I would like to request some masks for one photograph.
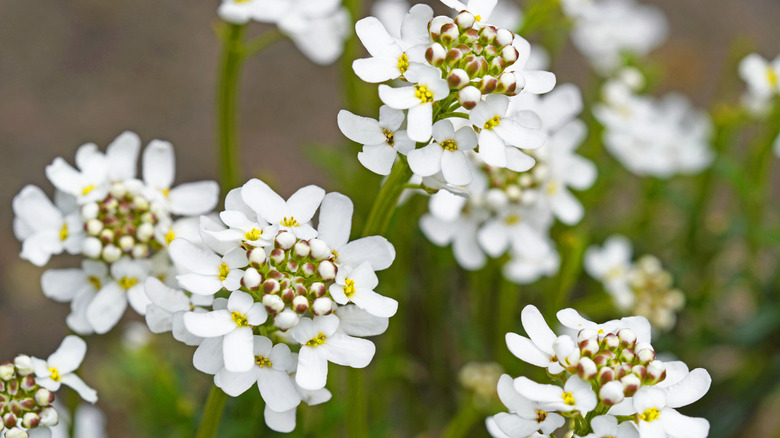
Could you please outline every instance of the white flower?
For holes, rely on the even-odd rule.
[[[263,2],[250,0],[223,0],[219,7],[217,12],[222,19],[233,24],[246,24],[252,19],[257,9],[263,6]]]
[[[378,278],[367,261],[354,268],[343,266],[339,269],[334,284],[330,286],[329,291],[333,300],[342,305],[352,302],[358,307],[373,315],[380,317],[391,317],[397,312],[398,302],[394,299],[382,296],[373,290],[378,284]]]
[[[592,245],[587,248],[584,257],[584,266],[589,275],[602,282],[609,293],[613,295],[618,305],[622,308],[629,308],[633,303],[633,294],[628,283],[628,273],[632,265],[631,261],[632,245],[628,239],[620,235],[613,235],[606,240],[602,248]]]
[[[224,361],[224,367],[230,371],[237,372],[249,371],[254,365],[252,328],[266,321],[267,314],[261,303],[255,303],[250,295],[241,291],[232,291],[228,300],[226,308],[203,313],[189,312],[183,316],[184,324],[187,330],[197,336],[205,338],[222,338],[222,357]]]
[[[771,62],[765,59],[760,55],[753,53],[744,58],[740,63],[739,68],[739,76],[747,83],[750,94],[755,96],[763,100],[767,100],[774,95],[780,94],[780,55]]]
[[[389,318],[375,316],[360,308],[354,305],[348,305],[344,306],[339,306],[334,313],[339,317],[339,329],[348,335],[362,337],[379,335],[385,332],[389,325]]]
[[[36,186],[28,185],[23,188],[21,192],[14,197],[12,207],[15,215],[14,222],[14,231],[18,239],[22,241],[22,249],[20,257],[38,266],[42,266],[47,263],[52,255],[61,253],[65,250],[73,255],[80,251],[83,239],[83,227],[77,215],[66,215],[48,199],[41,189]]]
[[[493,218],[489,219],[479,231],[477,235],[478,241],[485,252],[493,257],[498,257],[511,248],[526,257],[536,259],[551,253],[550,243],[545,236],[548,228],[547,224],[548,220],[543,211],[538,205],[534,208],[521,208],[510,206]]]
[[[209,251],[199,248],[184,238],[176,238],[169,247],[170,255],[176,265],[190,272],[175,276],[181,287],[190,292],[200,295],[212,295],[224,288],[228,291],[234,291],[240,287],[240,281],[244,272],[241,268],[247,267],[246,251],[239,247],[221,257]]]
[[[569,377],[563,388],[555,385],[540,384],[521,376],[514,380],[514,388],[521,395],[530,400],[539,402],[542,407],[548,410],[562,411],[567,412],[576,410],[584,416],[596,407],[597,403],[597,398],[589,383],[576,376]]]
[[[505,278],[518,284],[529,284],[534,282],[543,276],[553,276],[558,272],[560,265],[560,257],[553,244],[548,238],[544,238],[548,243],[546,247],[547,251],[538,254],[531,257],[516,250],[510,251],[511,259],[502,266],[502,272]]]
[[[547,411],[540,403],[532,401],[518,393],[515,389],[512,378],[506,374],[501,376],[497,388],[498,395],[501,401],[508,409],[510,413],[499,413],[493,417],[496,427],[507,436],[511,438],[524,438],[539,430],[546,434],[552,433],[565,423],[564,417],[556,413]]]
[[[410,139],[405,130],[399,130],[405,118],[403,111],[390,108],[384,104],[380,109],[379,121],[370,118],[357,116],[345,110],[341,110],[338,115],[338,125],[343,134],[351,140],[363,145],[363,150],[358,155],[358,160],[368,169],[375,173],[382,175],[388,175],[396,158],[396,152],[405,155],[415,147],[415,142]]]
[[[446,182],[452,185],[466,185],[471,181],[472,175],[471,167],[466,153],[477,146],[477,140],[476,135],[471,127],[462,127],[456,132],[450,120],[440,120],[433,125],[432,134],[435,141],[422,148],[413,150],[408,153],[408,164],[412,171],[421,176],[430,176],[441,172]]]
[[[350,336],[342,332],[338,331],[339,319],[336,315],[317,316],[313,319],[302,318],[298,325],[291,330],[291,334],[301,346],[299,354],[296,381],[301,388],[315,390],[323,388],[326,384],[328,369],[328,362],[355,368],[362,368],[368,365],[375,353],[375,345],[370,341]]]
[[[412,64],[404,74],[407,80],[414,85],[405,87],[394,88],[383,84],[379,86],[379,96],[383,103],[395,109],[408,109],[407,124],[407,134],[413,140],[419,142],[425,142],[430,139],[432,131],[433,103],[449,96],[449,87],[446,80],[442,79],[440,71],[432,66],[417,64]]]
[[[570,329],[577,331],[584,329],[590,329],[599,333],[599,340],[608,333],[612,333],[616,334],[621,328],[629,328],[636,334],[637,342],[642,343],[649,344],[651,340],[651,327],[646,317],[638,316],[633,316],[621,318],[620,320],[611,320],[601,324],[596,323],[586,319],[579,314],[575,309],[568,308],[559,311],[556,315],[561,324]]]
[[[497,0],[469,0],[467,4],[465,4],[457,0],[441,0],[443,4],[451,8],[456,12],[467,11],[474,15],[476,21],[482,24],[487,24],[490,20],[491,15],[496,5]]]
[[[264,219],[273,225],[278,224],[282,230],[292,231],[300,239],[310,239],[316,237],[316,232],[309,223],[325,195],[325,191],[319,187],[312,185],[301,188],[297,191],[286,201],[277,194],[265,183],[257,179],[252,179],[242,187],[241,194],[243,201],[256,212],[257,216]]]
[[[582,437],[586,438],[639,438],[638,432],[629,422],[625,422],[618,425],[617,419],[615,417],[606,415],[596,417],[591,420],[591,425],[594,432]]]
[[[149,275],[151,268],[151,262],[147,260],[133,260],[127,256],[110,265],[111,281],[102,287],[88,305],[86,312],[87,320],[97,334],[105,334],[116,325],[124,313],[129,302],[135,311],[143,315],[149,302],[143,287],[143,280]]]
[[[56,351],[50,355],[46,361],[36,358],[32,358],[34,366],[37,384],[51,391],[57,391],[62,384],[71,387],[87,402],[93,403],[97,402],[97,393],[83,382],[74,372],[80,365],[86,353],[86,344],[80,337],[70,335],[65,337]]]
[[[193,335],[184,327],[183,316],[188,311],[202,312],[206,311],[201,306],[211,306],[214,297],[195,295],[189,296],[183,291],[169,287],[155,277],[149,277],[145,280],[144,287],[146,294],[150,301],[146,309],[145,318],[149,329],[154,333],[163,333],[171,331],[174,338],[188,345],[198,345],[202,342],[202,338]]]
[[[637,414],[635,419],[640,438],[655,438],[678,437],[695,438],[708,436],[709,424],[706,419],[688,417],[678,413],[669,401],[664,390],[651,387],[642,387],[633,397],[634,408]]]
[[[46,176],[57,189],[75,197],[79,204],[101,200],[108,194],[108,168],[106,156],[98,150],[96,145],[89,143],[78,148],[75,158],[78,170],[74,169],[63,159],[59,157],[54,160],[52,164],[46,167]],[[124,137],[129,140],[129,137]]]
[[[263,13],[268,10],[280,16],[274,20],[282,32],[289,36],[301,52],[316,64],[330,64],[342,54],[344,41],[349,34],[350,21],[348,12],[341,4],[341,0],[324,0],[320,1],[302,0],[289,0],[284,2],[291,6],[281,12],[279,7],[272,4],[280,0],[265,0],[263,8]],[[257,13],[255,17],[259,21],[268,21],[261,19]]]
[[[288,373],[294,366],[294,360],[289,348],[286,344],[273,344],[271,340],[262,336],[253,336],[253,342],[254,364],[250,370],[240,373],[232,372],[225,368],[219,371],[214,378],[215,384],[229,395],[235,397],[243,393],[256,383],[262,397],[269,408],[278,412],[287,411],[296,407],[301,401],[301,397],[297,390],[293,381]]]
[[[286,411],[279,412],[272,410],[267,403],[264,410],[264,418],[267,426],[273,430],[279,432],[288,433],[294,431],[296,424],[296,407]],[[310,406],[321,404],[329,401],[332,395],[328,390],[324,388],[317,390],[306,390],[297,385],[296,388],[303,402]]]
[[[550,374],[555,375],[565,371],[559,363],[552,346],[558,336],[549,328],[539,310],[534,305],[528,305],[522,310],[521,319],[524,328],[529,338],[513,333],[506,333],[506,342],[510,352],[520,359],[530,364],[545,368]]]
[[[75,410],[73,422],[68,418],[58,406],[58,411],[60,414],[60,420],[58,424],[51,428],[51,438],[107,438],[106,425],[106,417],[98,407],[84,404],[80,404]],[[73,435],[70,434],[69,427],[72,423],[73,429]]]

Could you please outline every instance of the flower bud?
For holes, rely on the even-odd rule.
[[[298,241],[293,248],[294,254],[298,257],[302,257],[300,258],[306,257],[310,254],[311,250],[310,246],[309,246],[308,242],[304,241]]]
[[[6,427],[10,429],[11,428],[15,427],[17,423],[17,417],[14,413],[10,412],[3,416],[3,422],[5,426]]]
[[[131,253],[134,258],[139,259],[148,257],[150,253],[149,246],[143,243],[140,243],[135,245],[132,249]]]
[[[598,373],[598,369],[596,365],[590,358],[586,357],[581,357],[577,365],[577,375],[584,380],[589,380],[595,377]]]
[[[617,350],[620,344],[620,340],[616,335],[612,333],[607,333],[604,337],[602,341],[604,348],[613,351]]]
[[[17,374],[21,376],[26,376],[31,374],[34,372],[34,368],[32,360],[30,356],[24,355],[18,355],[14,360],[14,365],[16,369]]]
[[[286,269],[289,273],[293,274],[297,272],[299,267],[299,263],[293,260],[288,260],[287,264],[286,265]]]
[[[285,306],[283,301],[281,297],[277,295],[268,294],[263,296],[262,303],[268,313],[275,314],[283,310]]]
[[[103,222],[97,219],[91,219],[86,222],[85,229],[88,235],[93,236],[98,236],[102,231],[104,227]]]
[[[24,414],[22,421],[22,424],[24,427],[29,429],[37,427],[40,421],[40,417],[36,413],[32,412],[29,412]]]
[[[292,308],[296,313],[301,314],[305,313],[309,308],[309,302],[307,298],[299,295],[295,297],[292,301]]]
[[[318,282],[316,282],[311,284],[308,291],[316,297],[321,297],[325,295],[327,291],[327,288],[324,283]]]
[[[281,231],[277,235],[275,239],[276,245],[280,248],[286,250],[292,248],[295,243],[296,243],[297,239],[293,233],[285,231]]]
[[[479,38],[479,34],[476,29],[470,28],[472,29],[467,29],[460,34],[459,41],[466,46],[470,46],[474,44]]]
[[[615,379],[615,373],[611,368],[607,367],[603,367],[599,369],[597,376],[598,380],[602,385]]]
[[[495,43],[500,46],[506,46],[512,44],[514,37],[514,33],[506,29],[501,28],[496,30],[496,34]]]
[[[611,406],[621,402],[624,398],[624,386],[621,382],[617,381],[611,381],[601,386],[599,393],[599,397],[602,403],[608,406]]]
[[[638,390],[641,385],[641,381],[639,377],[635,374],[631,373],[626,375],[620,380],[624,387],[624,396],[629,397],[633,396]]]
[[[5,438],[29,438],[29,435],[27,431],[17,428],[13,428],[8,430],[5,434]]]
[[[320,316],[330,314],[333,310],[333,303],[331,299],[327,297],[321,297],[314,300],[312,304],[312,313],[317,316]]]
[[[495,40],[497,36],[497,29],[492,26],[484,26],[479,30],[480,38],[480,44],[485,45],[492,44]]]
[[[498,78],[498,83],[495,91],[499,93],[510,95],[510,96],[516,94],[514,93],[516,86],[516,76],[512,73],[505,72],[500,74]]]
[[[295,291],[292,287],[287,287],[281,290],[281,297],[284,302],[287,303],[291,303],[296,296]]]
[[[624,362],[629,362],[627,363],[633,362],[636,356],[634,352],[631,348],[624,348],[620,353],[620,360]]]
[[[138,227],[136,232],[136,236],[140,242],[147,242],[153,237],[154,233],[154,227],[151,223],[145,222]]]
[[[460,89],[466,86],[470,83],[470,79],[467,73],[462,69],[453,69],[449,74],[446,79],[447,79],[448,84],[451,89]]]
[[[331,280],[335,279],[336,275],[336,266],[328,260],[323,260],[319,265],[317,271],[320,277],[325,280]]]
[[[300,322],[300,318],[293,310],[289,309],[285,309],[285,310],[277,314],[274,320],[274,325],[282,331],[286,331],[295,326]]]
[[[80,211],[81,216],[84,221],[88,221],[97,218],[99,213],[100,209],[97,203],[92,202],[81,206]]]
[[[510,45],[507,45],[500,50],[501,58],[505,61],[507,65],[511,65],[517,61],[519,57],[519,53],[516,48]]]
[[[35,388],[36,387],[36,383],[35,378],[33,375],[25,375],[21,380],[21,388],[24,392],[28,392]]]
[[[526,83],[525,77],[521,74],[517,72],[515,72],[516,85],[515,87],[514,94],[518,94],[525,89]]]
[[[481,100],[482,95],[478,88],[470,85],[463,88],[458,91],[458,99],[461,106],[468,110],[473,109]]]
[[[241,280],[241,285],[245,288],[254,291],[259,290],[260,285],[263,280],[261,275],[254,267],[250,267],[245,270]]]
[[[498,49],[495,45],[489,44],[484,47],[482,54],[485,57],[489,59],[494,58],[499,54]],[[504,63],[504,67],[506,65],[506,61],[501,58],[495,58],[497,59]]]
[[[270,257],[270,261],[276,266],[278,266],[282,264],[286,257],[286,254],[284,250],[279,248],[276,248],[271,251]]]
[[[647,376],[647,369],[645,366],[641,365],[636,365],[631,368],[631,373],[636,375],[641,380],[645,380]]]
[[[40,426],[49,427],[53,426],[57,424],[59,419],[57,411],[52,407],[46,407],[39,413],[40,419]]]
[[[425,59],[432,65],[438,67],[442,65],[446,61],[448,61],[448,51],[440,44],[435,42],[425,50]]]
[[[459,31],[457,26],[453,23],[445,23],[441,28],[441,34],[439,38],[441,42],[444,46],[450,46],[452,43],[457,41],[459,37]]]
[[[103,259],[108,263],[112,263],[117,261],[122,257],[122,252],[119,248],[112,244],[107,244],[103,249],[101,253]]]
[[[118,240],[119,248],[124,252],[128,252],[132,249],[135,244],[135,240],[132,236],[128,235],[123,235],[125,236],[120,237],[119,242]]]
[[[263,293],[267,295],[270,294],[276,294],[280,291],[281,287],[279,281],[270,277],[263,282]]]
[[[571,337],[565,335],[557,337],[553,344],[553,349],[561,364],[568,369],[576,366],[580,358],[580,352],[576,345]]]
[[[93,258],[98,258],[102,250],[102,243],[98,238],[94,237],[88,237],[83,241],[82,246],[82,252],[86,257]]]
[[[15,396],[18,392],[19,388],[19,384],[17,380],[11,380],[7,383],[6,387],[6,391],[8,395]]]
[[[48,390],[44,388],[39,388],[36,392],[34,396],[35,400],[38,405],[42,407],[46,407],[54,401],[54,394]]]
[[[318,239],[313,239],[309,241],[310,251],[311,257],[317,260],[323,260],[331,257],[332,253],[330,248],[327,243],[322,240]]]
[[[267,256],[263,248],[255,247],[250,250],[247,254],[248,261],[251,266],[255,268],[259,268],[266,264]]]
[[[475,16],[471,13],[465,10],[459,13],[455,18],[454,21],[460,31],[468,30],[473,26],[476,21]]]
[[[661,361],[653,360],[647,366],[648,380],[650,384],[654,384],[659,382],[665,379],[666,375],[665,365]]]
[[[628,328],[624,328],[618,331],[617,335],[620,340],[620,345],[624,348],[629,347],[633,347],[636,342],[637,337],[634,331]]]
[[[442,31],[442,27],[446,24],[455,22],[449,17],[445,16],[435,16],[431,21],[429,25],[429,32],[433,40],[436,41],[440,38]]]
[[[655,354],[653,350],[647,348],[643,348],[637,351],[636,355],[639,361],[644,364],[648,364],[655,360]]]
[[[7,363],[3,363],[0,367],[0,378],[4,381],[9,381],[14,376],[15,372],[15,368],[13,364]]]
[[[592,356],[598,353],[600,348],[598,341],[594,338],[589,338],[584,340],[579,343],[579,348],[582,355],[587,356]]]
[[[456,48],[446,51],[443,58],[437,63],[439,64],[434,64],[434,62],[428,61],[432,64],[438,67],[440,65],[445,61],[449,66],[453,66],[458,65],[460,61],[464,58],[464,52]],[[426,52],[426,60],[428,56],[428,52]]]
[[[478,85],[478,88],[482,94],[488,94],[492,92],[496,89],[498,82],[496,78],[492,76],[487,75],[482,77],[482,78]]]

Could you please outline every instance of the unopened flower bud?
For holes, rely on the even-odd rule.
[[[57,411],[52,407],[46,407],[39,413],[40,419],[40,426],[49,427],[53,426],[57,424],[59,419]]]
[[[247,254],[248,261],[251,266],[257,268],[261,267],[261,266],[265,265],[267,258],[264,248],[255,247],[250,250]]]
[[[454,20],[455,23],[458,27],[460,31],[468,30],[473,26],[476,21],[475,16],[471,13],[464,10],[457,15]]]
[[[435,16],[431,21],[429,25],[429,32],[431,36],[434,40],[438,40],[440,38],[442,31],[442,27],[446,24],[455,22],[449,17],[445,16]]]
[[[636,355],[639,361],[644,364],[648,364],[655,360],[655,354],[653,350],[648,348],[644,348],[637,351]]]
[[[595,377],[598,373],[598,369],[596,365],[590,358],[586,357],[581,357],[577,365],[577,375],[581,378],[585,380],[589,380]]]
[[[498,49],[495,45],[490,44],[485,46],[483,50],[482,55],[488,59],[494,58],[499,54]],[[498,59],[502,62],[504,66],[506,65],[506,61],[501,58],[495,58]]]
[[[24,392],[28,392],[35,388],[36,386],[35,376],[27,374],[22,380],[21,378],[21,388]]]
[[[241,285],[245,288],[254,291],[258,290],[263,279],[260,273],[253,267],[250,267],[245,270],[241,280]]]
[[[336,266],[328,260],[323,260],[319,265],[317,270],[320,277],[325,280],[331,280],[335,279],[336,273]]]
[[[594,338],[589,338],[584,340],[579,343],[579,348],[582,355],[587,356],[592,356],[599,352],[600,347],[598,341]]]
[[[441,34],[439,38],[442,44],[449,47],[452,43],[457,41],[459,36],[459,31],[457,26],[453,23],[445,23],[441,28]]]
[[[276,266],[278,266],[282,264],[286,257],[286,254],[284,250],[280,248],[276,248],[271,251],[270,257],[270,261]]]
[[[299,314],[305,313],[309,308],[309,302],[307,298],[303,296],[296,296],[292,302],[292,307],[295,312]]]
[[[296,243],[297,239],[293,233],[285,231],[281,231],[276,237],[275,241],[277,246],[282,249],[286,250],[292,248],[295,243]]]
[[[135,240],[132,236],[126,235],[121,237],[120,238],[118,242],[119,246],[119,248],[124,252],[126,252],[131,250],[135,244]]]
[[[291,287],[287,287],[281,290],[281,297],[284,302],[287,303],[291,303],[296,296],[295,290]]]
[[[17,374],[21,376],[26,376],[32,374],[34,370],[32,359],[26,355],[18,355],[14,360],[14,366],[15,364]]]
[[[143,243],[139,243],[134,246],[131,252],[132,256],[137,259],[145,258],[149,256],[150,252],[148,244]]]
[[[277,294],[281,289],[279,281],[270,277],[263,282],[263,294]]]
[[[3,422],[5,426],[6,427],[10,429],[11,428],[15,427],[17,423],[17,417],[14,413],[10,412],[3,416]]]
[[[632,373],[621,378],[620,380],[624,387],[624,396],[629,397],[633,396],[638,390],[641,385],[641,380],[636,374]]]
[[[99,237],[102,243],[108,243],[113,241],[115,237],[115,234],[113,230],[109,229],[104,229],[100,232]]]
[[[274,320],[274,325],[282,331],[290,330],[289,329],[296,326],[300,320],[300,318],[293,310],[289,309],[285,309],[285,310],[277,314]]]
[[[525,77],[521,74],[515,72],[515,76],[516,82],[514,93],[518,94],[525,89],[526,83]]]
[[[597,341],[597,334],[596,330],[590,329],[583,329],[579,331],[577,335],[577,339],[578,343],[580,343],[584,340],[589,339],[596,339]]]
[[[479,32],[480,36],[480,43],[484,45],[492,44],[497,36],[497,29],[492,26],[486,26],[481,28]]]
[[[93,237],[88,237],[83,241],[82,246],[82,251],[84,255],[90,258],[95,258],[99,257],[102,250],[102,245],[101,241],[97,238]]]
[[[460,89],[468,85],[470,81],[468,74],[462,69],[453,69],[447,77],[448,86],[452,89]]]
[[[0,378],[4,381],[8,381],[13,377],[15,372],[15,368],[13,364],[7,363],[3,363],[5,364],[0,365]]]
[[[322,240],[318,239],[313,239],[309,241],[311,257],[317,260],[323,260],[331,257],[332,253],[330,248],[327,243]]]
[[[438,62],[439,66],[442,62],[446,62],[449,66],[453,66],[458,65],[460,61],[464,58],[464,52],[456,48],[452,48],[444,54],[444,58]],[[426,51],[426,58],[428,54]]]
[[[293,274],[297,272],[299,267],[299,263],[293,260],[288,260],[287,265],[286,263],[286,268],[289,273]]]
[[[605,348],[611,351],[616,351],[620,344],[619,338],[613,333],[607,333],[604,337],[602,341],[604,348]]]
[[[36,392],[34,396],[36,402],[39,406],[46,407],[54,401],[54,394],[48,390],[44,388],[39,388]]]
[[[333,303],[331,299],[327,297],[321,297],[314,300],[312,304],[312,313],[317,316],[320,316],[330,314],[333,310]]]
[[[14,427],[5,432],[5,438],[29,438],[29,435],[27,431],[17,428]]]
[[[133,206],[138,210],[145,211],[149,209],[150,208],[150,204],[148,200],[144,197],[142,196],[136,196],[133,200]]]
[[[492,76],[487,75],[482,77],[482,78],[478,85],[478,88],[482,94],[488,94],[492,92],[496,89],[498,82],[496,78]]]
[[[310,262],[307,262],[300,266],[301,274],[305,277],[309,277],[315,273],[316,271],[316,267],[314,263]]]
[[[511,96],[515,94],[514,92],[516,88],[516,76],[512,73],[505,72],[500,74],[498,78],[498,83],[495,91],[499,93],[503,93]]]
[[[81,216],[84,221],[88,221],[97,218],[99,213],[100,209],[97,203],[92,202],[81,206],[80,211]]]
[[[620,353],[620,360],[624,362],[632,362],[635,358],[636,356],[634,352],[631,348],[624,348]]]
[[[327,288],[324,283],[319,282],[315,282],[310,285],[309,290],[310,293],[317,297],[320,297],[325,295],[327,291]]]
[[[141,223],[136,232],[136,236],[140,242],[147,242],[153,237],[154,233],[154,226],[150,223]]]
[[[501,58],[505,61],[507,65],[510,65],[517,61],[519,57],[519,53],[515,47],[508,45],[501,49]]]
[[[88,235],[93,236],[98,236],[102,231],[104,227],[103,222],[97,219],[91,219],[86,222],[85,229]]]
[[[440,44],[435,42],[425,50],[425,59],[432,65],[438,67],[442,65],[446,61],[448,61],[448,51]]]
[[[648,381],[652,384],[657,383],[665,379],[666,375],[666,371],[665,366],[662,362],[657,360],[653,360],[647,365]]]
[[[306,257],[310,254],[311,250],[310,246],[309,246],[308,242],[304,241],[298,241],[293,248],[294,254],[298,257],[302,257],[300,258]]]
[[[621,382],[617,381],[611,381],[601,386],[599,393],[599,397],[602,403],[608,406],[611,406],[621,402],[624,398],[624,386]]]
[[[501,28],[496,30],[496,34],[495,43],[500,46],[506,46],[512,44],[514,37],[514,33],[506,29]]]
[[[615,379],[615,373],[611,368],[607,367],[603,367],[599,369],[597,376],[598,380],[602,385]]]
[[[557,337],[553,344],[553,349],[562,365],[567,368],[575,367],[580,358],[580,352],[576,345],[571,337],[565,335]]]
[[[620,345],[624,348],[629,347],[633,347],[636,342],[637,337],[634,331],[628,328],[624,328],[618,331],[617,335],[620,340]]]
[[[461,106],[468,110],[473,109],[481,100],[482,95],[478,88],[474,86],[470,85],[463,88],[458,91],[458,100]]]
[[[470,46],[474,44],[479,38],[479,34],[476,29],[470,28],[472,29],[467,29],[460,34],[459,41],[466,46]]]
[[[102,258],[108,263],[113,263],[120,259],[122,255],[122,251],[119,248],[112,244],[107,244],[103,249],[101,253]]]
[[[32,412],[29,412],[24,414],[22,421],[22,425],[26,428],[30,429],[38,426],[40,421],[40,417],[36,413]]]
[[[277,295],[268,294],[263,296],[262,303],[268,313],[274,314],[282,311],[285,306],[283,301],[281,297]]]

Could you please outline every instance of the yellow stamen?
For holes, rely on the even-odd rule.
[[[169,197],[170,191],[169,187],[161,190],[162,193],[166,198]]]
[[[129,289],[134,286],[138,283],[138,279],[135,278],[123,277],[119,279],[118,283],[122,288],[126,290]]]
[[[245,233],[245,240],[251,241],[255,241],[258,240],[263,233],[263,232],[264,231],[253,228],[251,230]]]
[[[246,316],[236,311],[231,314],[233,320],[236,324],[239,327],[243,327],[248,326],[248,324]]]
[[[165,239],[168,245],[169,244],[177,237],[172,229],[168,231],[169,232],[165,235]]]
[[[383,132],[386,138],[386,140],[387,144],[391,146],[391,147],[394,146],[394,133],[386,129],[383,129]]]
[[[261,368],[266,367],[270,367],[273,365],[272,364],[268,358],[260,356],[256,356],[255,359],[256,364]]]
[[[354,280],[350,279],[346,279],[345,281],[345,285],[343,289],[344,293],[345,294],[347,298],[351,298],[354,295],[355,291]]]
[[[453,140],[449,139],[444,141],[441,144],[442,148],[449,151],[454,151],[458,149],[456,142]]]
[[[50,377],[53,381],[57,382],[61,380],[61,377],[59,372],[57,368],[53,367],[51,368],[49,368],[50,376]]]
[[[550,196],[554,195],[557,191],[558,189],[558,185],[556,181],[550,181],[547,187],[547,194]]]
[[[537,417],[536,418],[537,422],[540,423],[544,422],[547,416],[547,412],[546,411],[538,410],[536,412]]]
[[[518,223],[519,221],[520,223],[521,218],[519,215],[515,214],[511,214],[505,218],[505,223],[509,225],[513,225]]]
[[[296,227],[300,225],[296,219],[295,221],[295,218],[291,216],[290,218],[284,217],[283,221],[282,221],[281,225],[287,227]]]
[[[82,195],[86,195],[88,194],[95,189],[96,189],[96,186],[92,184],[85,186],[82,190]]]
[[[326,337],[323,332],[320,332],[316,337],[311,339],[312,340],[307,341],[305,345],[309,347],[313,347],[321,345],[325,343],[325,341]]]
[[[90,284],[96,289],[94,290],[99,290],[102,288],[102,284],[99,278],[95,276],[89,276],[87,279]]]
[[[66,223],[64,223],[60,231],[59,236],[62,242],[63,241],[64,241],[69,237],[68,226]]]
[[[433,102],[434,97],[432,92],[428,88],[427,86],[423,85],[415,85],[415,97],[419,98],[422,103],[428,103]]]
[[[336,250],[332,250],[331,252],[333,256],[334,260],[337,260],[339,256],[339,254]]]
[[[768,67],[767,70],[767,78],[769,83],[772,88],[777,88],[777,87],[780,83],[780,77],[779,77],[777,72],[772,67]]]
[[[563,392],[562,397],[563,400],[565,404],[571,406],[575,405],[575,400],[573,394],[569,392]]]
[[[219,277],[221,281],[225,281],[230,271],[229,267],[224,263],[222,263],[219,268]]]
[[[495,115],[484,124],[484,129],[486,129],[490,130],[494,128],[500,124],[500,117],[497,115]]]
[[[482,18],[481,15],[475,15],[475,17],[474,17],[477,22],[480,22]]]
[[[409,67],[409,61],[408,57],[404,52],[399,58],[398,63],[398,67],[401,73],[405,73]]]
[[[652,408],[645,410],[640,416],[639,414],[639,419],[647,422],[651,422],[659,418],[660,413],[658,409],[656,408]]]

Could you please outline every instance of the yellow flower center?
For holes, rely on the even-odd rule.
[[[563,392],[562,397],[563,400],[565,404],[571,406],[575,405],[575,400],[573,394],[569,392]]]
[[[402,74],[406,72],[409,66],[409,61],[408,56],[404,53],[399,57],[398,62],[398,67],[400,71]]]
[[[347,297],[347,298],[351,298],[354,295],[355,291],[354,280],[350,279],[346,279],[345,281],[345,285],[343,289],[344,293]]]
[[[59,236],[61,240],[61,241],[65,241],[68,238],[69,234],[68,230],[68,226],[65,222],[60,230]]]
[[[500,116],[496,115],[484,123],[484,129],[486,129],[490,130],[494,128],[500,124]]]
[[[265,367],[271,367],[272,365],[271,361],[268,358],[260,356],[256,356],[255,358],[255,362],[258,366],[262,368]]]
[[[224,263],[222,263],[219,268],[219,277],[221,281],[225,281],[230,271],[229,267]]]
[[[429,90],[427,86],[423,85],[415,85],[415,97],[419,98],[422,103],[428,103],[433,102],[433,97],[434,99],[433,93]]]
[[[333,256],[334,259],[337,260],[339,256],[339,254],[336,250],[332,250],[331,252]]]
[[[474,17],[477,22],[480,22],[482,18],[481,15],[475,15],[475,17]]]
[[[394,146],[394,133],[386,129],[383,129],[383,132],[386,138],[386,140],[387,144],[391,146],[391,147]]]
[[[557,192],[558,188],[558,183],[555,181],[550,181],[547,187],[547,194],[550,196],[554,195]]]
[[[441,144],[442,148],[449,151],[454,151],[458,149],[456,142],[453,140],[449,139],[444,141]]]
[[[166,188],[161,190],[162,193],[166,198],[169,197],[170,193],[170,189],[168,188]]]
[[[96,190],[96,186],[92,184],[85,186],[82,190],[82,195],[86,195],[93,191],[95,188]]]
[[[547,416],[547,412],[546,411],[538,410],[536,412],[536,420],[539,424],[540,423],[544,422]]]
[[[511,214],[505,218],[505,223],[509,225],[514,225],[520,222],[521,218],[519,215],[515,214]]]
[[[95,276],[90,276],[86,278],[88,279],[87,280],[95,289],[96,290],[100,290],[102,286],[102,284],[99,278]]]
[[[61,380],[61,376],[57,368],[53,367],[51,368],[49,368],[50,376],[50,377],[53,381],[57,382]]]
[[[172,229],[168,231],[169,232],[165,235],[165,239],[168,245],[169,244],[177,237]]]
[[[316,337],[311,339],[312,340],[307,341],[305,345],[309,347],[313,347],[321,345],[325,343],[325,341],[326,337],[323,332],[320,332]]]
[[[639,419],[647,422],[651,422],[659,418],[660,413],[658,409],[656,408],[652,408],[645,410],[640,416],[639,414]]]
[[[296,227],[300,225],[298,221],[293,217],[291,216],[290,218],[284,217],[282,222],[281,225],[287,227]]]
[[[771,87],[776,88],[780,82],[780,78],[777,73],[772,67],[768,67],[767,70],[767,78],[769,83]]]
[[[243,327],[248,326],[248,322],[246,316],[236,311],[234,311],[231,316],[233,320],[236,324],[239,327]]]
[[[264,231],[253,228],[251,230],[245,233],[245,240],[251,241],[255,241],[258,240],[263,233],[263,232]]]
[[[123,277],[119,279],[118,283],[122,288],[126,290],[129,289],[134,286],[138,283],[138,279],[135,278]]]

